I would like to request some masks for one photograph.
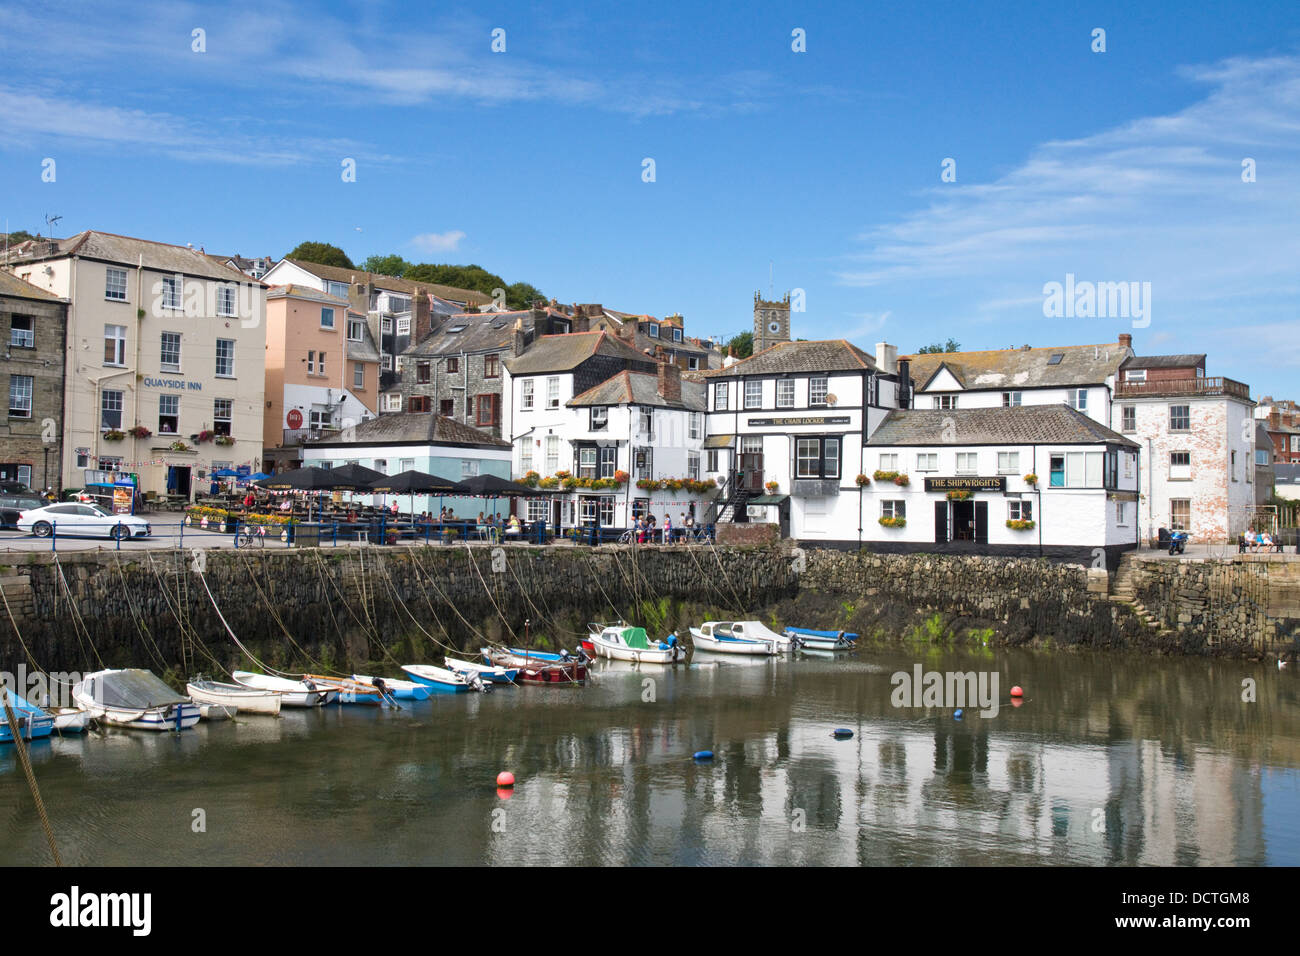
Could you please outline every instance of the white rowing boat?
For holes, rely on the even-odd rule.
[[[469,676],[478,675],[481,679],[495,683],[514,683],[519,670],[497,665],[490,665],[472,661],[465,661],[448,657],[444,659],[446,669]]]
[[[787,652],[793,649],[794,641],[790,638],[776,634],[757,621],[713,621],[704,623],[699,628],[691,627],[690,632],[696,649],[720,653],[762,656],[769,656]]]
[[[275,676],[242,671],[234,671],[231,678],[241,686],[258,690],[267,690],[276,691],[280,694],[282,706],[291,707],[309,707],[320,706],[332,702],[339,694],[338,688],[334,686],[323,688],[308,680],[295,681]]]
[[[187,683],[187,692],[196,703],[222,706],[231,708],[246,714],[252,713],[270,715],[278,715],[281,708],[281,694],[273,690],[265,690],[207,680],[198,680]]]

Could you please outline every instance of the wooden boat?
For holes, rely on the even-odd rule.
[[[478,674],[481,679],[495,683],[514,683],[519,669],[492,665],[471,661],[464,661],[447,657],[443,660],[447,669],[464,674]]]
[[[42,709],[32,704],[23,697],[5,688],[3,693],[11,708],[18,726],[18,734],[24,740],[29,741],[49,737],[55,727],[55,717]],[[0,743],[13,743],[15,738],[4,709],[0,706]]]
[[[331,686],[321,687],[308,680],[295,681],[275,676],[242,671],[234,671],[231,678],[241,686],[258,690],[270,690],[280,693],[282,707],[309,707],[320,706],[333,701],[338,696],[338,688]]]
[[[336,678],[319,675],[306,674],[303,679],[321,687],[334,687],[338,692],[333,702],[341,704],[378,705],[382,702],[381,695],[373,683],[364,683],[352,678]]]
[[[477,677],[430,665],[403,665],[402,669],[416,681],[428,687],[435,693],[457,693],[483,689],[486,685]]]
[[[793,642],[788,639],[763,636],[763,632],[772,633],[764,628],[760,631],[749,627],[757,622],[715,622],[703,623],[699,628],[691,627],[690,632],[696,649],[713,652],[757,656],[770,656],[782,653],[782,646],[793,647]]]
[[[199,709],[193,702],[174,691],[153,673],[142,669],[102,670],[87,675],[73,687],[72,696],[82,710],[95,720],[111,725],[150,731],[177,731],[193,727],[200,719]]]
[[[586,656],[575,658],[565,652],[559,654],[515,648],[496,649],[482,648],[481,654],[485,664],[518,669],[517,682],[553,685],[578,685],[585,682],[587,675]]]
[[[674,634],[667,641],[651,642],[647,636],[645,629],[626,625],[608,625],[588,635],[598,655],[610,659],[639,663],[670,664],[685,660],[687,655],[686,648],[678,642]]]
[[[260,690],[239,685],[201,679],[187,683],[187,692],[193,701],[202,705],[215,705],[236,708],[238,712],[249,714],[279,715],[282,699],[280,692],[272,690]]]
[[[418,682],[391,678],[377,678],[370,676],[353,674],[352,680],[362,684],[375,687],[378,692],[382,681],[382,691],[380,696],[396,700],[413,700],[420,701],[429,699],[433,692],[429,686]]]
[[[830,651],[851,648],[858,638],[858,634],[841,631],[830,631],[791,627],[785,627],[785,634],[796,641],[803,649]]]

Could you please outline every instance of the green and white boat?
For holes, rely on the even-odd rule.
[[[666,641],[652,642],[648,637],[644,628],[618,624],[592,628],[589,639],[597,655],[613,660],[629,661],[636,663],[673,664],[686,659],[687,650],[673,634]]]

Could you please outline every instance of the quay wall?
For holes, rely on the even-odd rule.
[[[856,631],[870,639],[1090,647],[1245,657],[1295,656],[1300,615],[1300,564],[1293,562],[1134,561],[1133,590],[1157,624],[1111,596],[1105,571],[1047,561],[996,557],[874,553],[768,547],[533,547],[514,546],[300,549],[259,552],[114,551],[24,555],[20,564],[0,566],[0,669],[36,665],[47,670],[84,671],[105,667],[142,666],[177,676],[250,666],[242,646],[265,665],[295,671],[329,667],[334,672],[440,659],[449,650],[474,652],[485,641],[573,647],[589,621],[628,619],[659,635],[710,619],[748,618]]]

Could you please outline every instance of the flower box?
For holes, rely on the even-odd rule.
[[[1032,520],[1018,520],[1008,519],[1006,522],[1006,527],[1012,530],[1024,531],[1033,530],[1036,523]]]
[[[878,519],[878,523],[883,526],[889,528],[902,528],[906,526],[906,518],[902,517],[893,517],[883,516]]]
[[[214,438],[214,444],[222,446],[229,446],[235,444],[235,440],[233,437],[226,435],[219,435]]]
[[[949,490],[946,495],[947,500],[952,501],[964,501],[973,498],[973,493],[969,490],[963,489]]]
[[[112,429],[103,433],[102,438],[107,441],[121,441],[125,439],[126,433],[116,429]]]

